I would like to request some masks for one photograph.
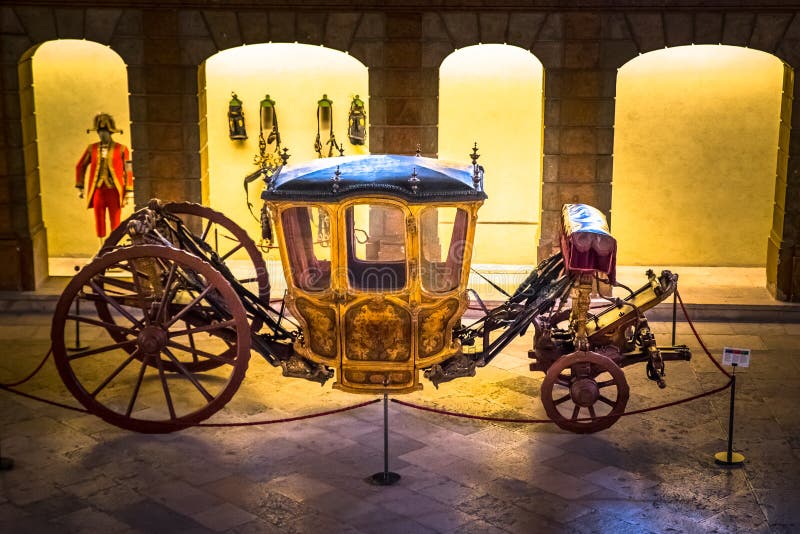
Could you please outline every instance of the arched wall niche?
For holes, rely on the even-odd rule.
[[[93,127],[93,118],[97,113],[104,112],[113,115],[117,129],[124,131],[113,135],[114,140],[131,148],[127,69],[121,57],[109,47],[92,41],[72,39],[60,39],[42,43],[31,48],[21,58],[18,67],[20,86],[20,102],[27,183],[29,191],[40,194],[43,223],[47,237],[48,265],[36,265],[37,270],[46,268],[51,276],[72,276],[75,265],[82,265],[97,252],[100,242],[95,232],[93,211],[87,208],[87,198],[79,199],[75,186],[76,164],[88,145],[98,141],[97,133],[85,131]],[[123,220],[133,211],[130,205],[123,208],[121,216]]]
[[[283,146],[289,149],[289,165],[318,158],[314,146],[317,130],[317,103],[324,94],[333,102],[334,136],[345,149],[345,155],[369,154],[369,134],[364,145],[351,145],[347,135],[347,118],[352,98],[357,95],[364,101],[369,122],[368,76],[367,67],[354,57],[334,49],[298,43],[263,43],[228,49],[215,54],[200,65],[198,73],[202,199],[204,204],[224,213],[244,228],[256,241],[261,232],[260,225],[248,212],[242,180],[258,168],[252,162],[259,150],[260,102],[268,95],[274,100]],[[242,100],[248,139],[238,141],[229,139],[227,112],[232,91]],[[258,213],[263,182],[259,180],[250,185],[249,198]],[[277,251],[272,251],[267,258],[277,260]],[[328,132],[321,132],[323,144]]]
[[[631,265],[764,266],[767,261],[767,245],[776,204],[783,204],[788,135],[782,135],[781,120],[788,124],[791,111],[791,94],[782,93],[792,72],[777,58],[764,52],[732,46],[698,45],[669,48],[646,53],[625,64],[619,71],[617,85],[611,228],[619,243],[618,262]]]
[[[542,140],[543,126],[543,85],[544,73],[542,63],[528,51],[515,46],[500,44],[479,44],[457,50],[446,57],[440,66],[438,155],[440,159],[466,162],[474,142],[478,144],[481,164],[486,168],[485,187],[488,199],[480,211],[472,262],[482,264],[518,264],[527,265],[536,263],[536,250],[540,229]]]

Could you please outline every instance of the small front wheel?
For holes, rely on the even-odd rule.
[[[562,429],[577,433],[593,433],[610,427],[619,419],[624,412],[629,396],[629,388],[623,370],[611,359],[598,353],[587,351],[579,351],[561,357],[550,366],[541,387],[541,400],[547,414]]]

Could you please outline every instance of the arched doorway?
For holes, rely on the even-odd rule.
[[[294,43],[266,43],[238,47],[220,52],[206,60],[199,68],[201,164],[202,199],[204,204],[222,212],[245,229],[258,243],[262,230],[257,219],[263,182],[259,181],[250,184],[248,196],[254,207],[255,216],[251,214],[246,202],[242,179],[259,168],[254,164],[254,156],[259,153],[260,103],[268,95],[275,104],[282,144],[290,153],[289,165],[317,158],[314,145],[317,133],[317,107],[324,94],[333,102],[333,128],[337,142],[343,146],[345,155],[369,154],[369,135],[362,146],[349,143],[347,132],[347,119],[351,101],[357,95],[363,100],[369,120],[367,67],[353,57],[343,52],[325,47]],[[232,93],[241,101],[248,136],[246,140],[230,140],[227,113]],[[285,286],[278,250],[263,247],[274,294],[278,295]],[[246,277],[251,264],[241,250],[228,261],[237,274]],[[324,143],[327,132],[320,132]]]
[[[617,88],[611,228],[619,243],[619,263],[635,265],[762,267],[766,264],[768,244],[776,196],[776,177],[784,169],[777,187],[785,189],[785,159],[789,149],[779,135],[782,116],[788,121],[791,100],[782,97],[784,78],[791,73],[779,59],[764,52],[731,46],[705,45],[678,47],[647,53],[627,63],[619,71]]]
[[[76,164],[88,145],[98,140],[95,132],[85,132],[93,126],[93,117],[100,112],[106,112],[114,117],[117,128],[124,131],[113,136],[115,141],[131,147],[127,72],[126,65],[118,54],[108,47],[91,41],[62,39],[41,44],[25,52],[19,63],[21,111],[23,118],[23,136],[28,184],[38,184],[42,201],[42,216],[47,233],[48,267],[50,276],[72,276],[76,265],[83,265],[97,252],[100,242],[95,233],[93,212],[87,208],[87,199],[79,199],[75,184]],[[123,207],[122,218],[130,214],[133,206]]]
[[[200,66],[200,110],[202,193],[203,203],[222,212],[242,226],[255,238],[261,233],[259,225],[248,212],[243,187],[243,178],[257,169],[252,160],[259,151],[259,104],[268,94],[275,103],[283,146],[289,149],[289,163],[294,164],[317,158],[314,146],[317,130],[317,103],[325,94],[333,103],[333,123],[336,140],[343,145],[346,155],[369,154],[369,135],[364,145],[351,145],[347,135],[347,118],[351,101],[357,94],[368,108],[368,75],[366,66],[348,54],[325,47],[293,43],[269,43],[243,46],[219,52]],[[242,102],[248,138],[244,140],[231,140],[229,134],[227,111],[232,92]],[[259,183],[251,185],[249,197],[256,207],[261,205]],[[326,132],[321,132],[324,141]]]
[[[504,269],[496,264],[529,266],[536,263],[536,246],[540,232],[542,139],[543,127],[543,66],[530,52],[518,47],[499,44],[481,44],[457,50],[445,58],[440,67],[439,106],[439,159],[467,162],[473,143],[478,142],[481,163],[486,169],[486,191],[489,198],[481,209],[476,233],[473,263],[486,265],[482,271],[502,276]]]

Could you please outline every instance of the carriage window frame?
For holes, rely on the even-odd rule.
[[[310,293],[322,293],[331,289],[332,285],[332,267],[333,255],[330,225],[333,215],[325,206],[317,204],[288,206],[280,211],[282,235],[286,252],[291,283],[295,288]],[[329,222],[326,239],[319,235],[319,213],[325,213]],[[327,256],[317,257],[315,250],[319,246],[327,251]],[[303,221],[299,210],[305,210],[308,214],[308,221]],[[310,214],[310,210],[316,210],[317,221]],[[327,240],[327,246],[318,245],[323,240]],[[306,227],[305,222],[309,231],[309,235],[303,235]],[[314,222],[318,225],[317,229],[313,228]],[[293,217],[294,222],[287,218]],[[302,254],[303,248],[307,254]]]
[[[433,294],[445,294],[456,290],[460,287],[467,254],[469,246],[467,239],[469,233],[470,219],[469,211],[460,206],[450,205],[437,205],[424,207],[419,213],[419,239],[420,285],[423,291]],[[437,215],[437,230],[442,223],[439,219],[443,211],[451,209],[454,211],[453,220],[450,224],[450,236],[440,236],[449,238],[446,244],[443,240],[439,242],[439,232],[437,231],[437,243],[430,244],[427,242],[428,234],[426,227],[426,212],[435,211]],[[437,276],[437,280],[445,280],[445,284],[432,283],[429,274],[432,268],[431,264],[441,264],[441,269],[450,271],[443,274],[444,278]],[[427,256],[432,246],[440,248],[440,261]],[[441,255],[445,257],[441,261]]]
[[[378,293],[385,292],[394,293],[406,290],[410,284],[409,267],[410,263],[409,252],[409,240],[407,228],[408,219],[412,216],[407,208],[401,205],[374,199],[364,199],[349,204],[343,209],[345,252],[345,269],[348,290]],[[381,249],[386,243],[378,237],[386,237],[372,232],[371,222],[367,222],[367,228],[362,228],[364,221],[357,222],[355,210],[361,205],[370,210],[374,208],[382,208],[396,211],[402,216],[401,233],[402,238],[401,243],[402,259],[392,260],[370,259],[366,247],[367,243]],[[399,242],[389,243],[389,247],[396,247]],[[359,245],[365,245],[363,253],[359,249]],[[391,249],[396,253],[397,249]],[[371,219],[372,215],[367,215]]]

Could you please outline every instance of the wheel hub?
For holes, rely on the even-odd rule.
[[[593,405],[597,400],[599,396],[599,389],[596,382],[590,378],[579,378],[572,383],[570,387],[570,395],[574,403],[582,407],[588,407]]]
[[[157,354],[166,346],[168,338],[167,333],[164,329],[158,326],[151,325],[145,327],[139,334],[137,340],[138,346],[143,353],[148,355]]]

